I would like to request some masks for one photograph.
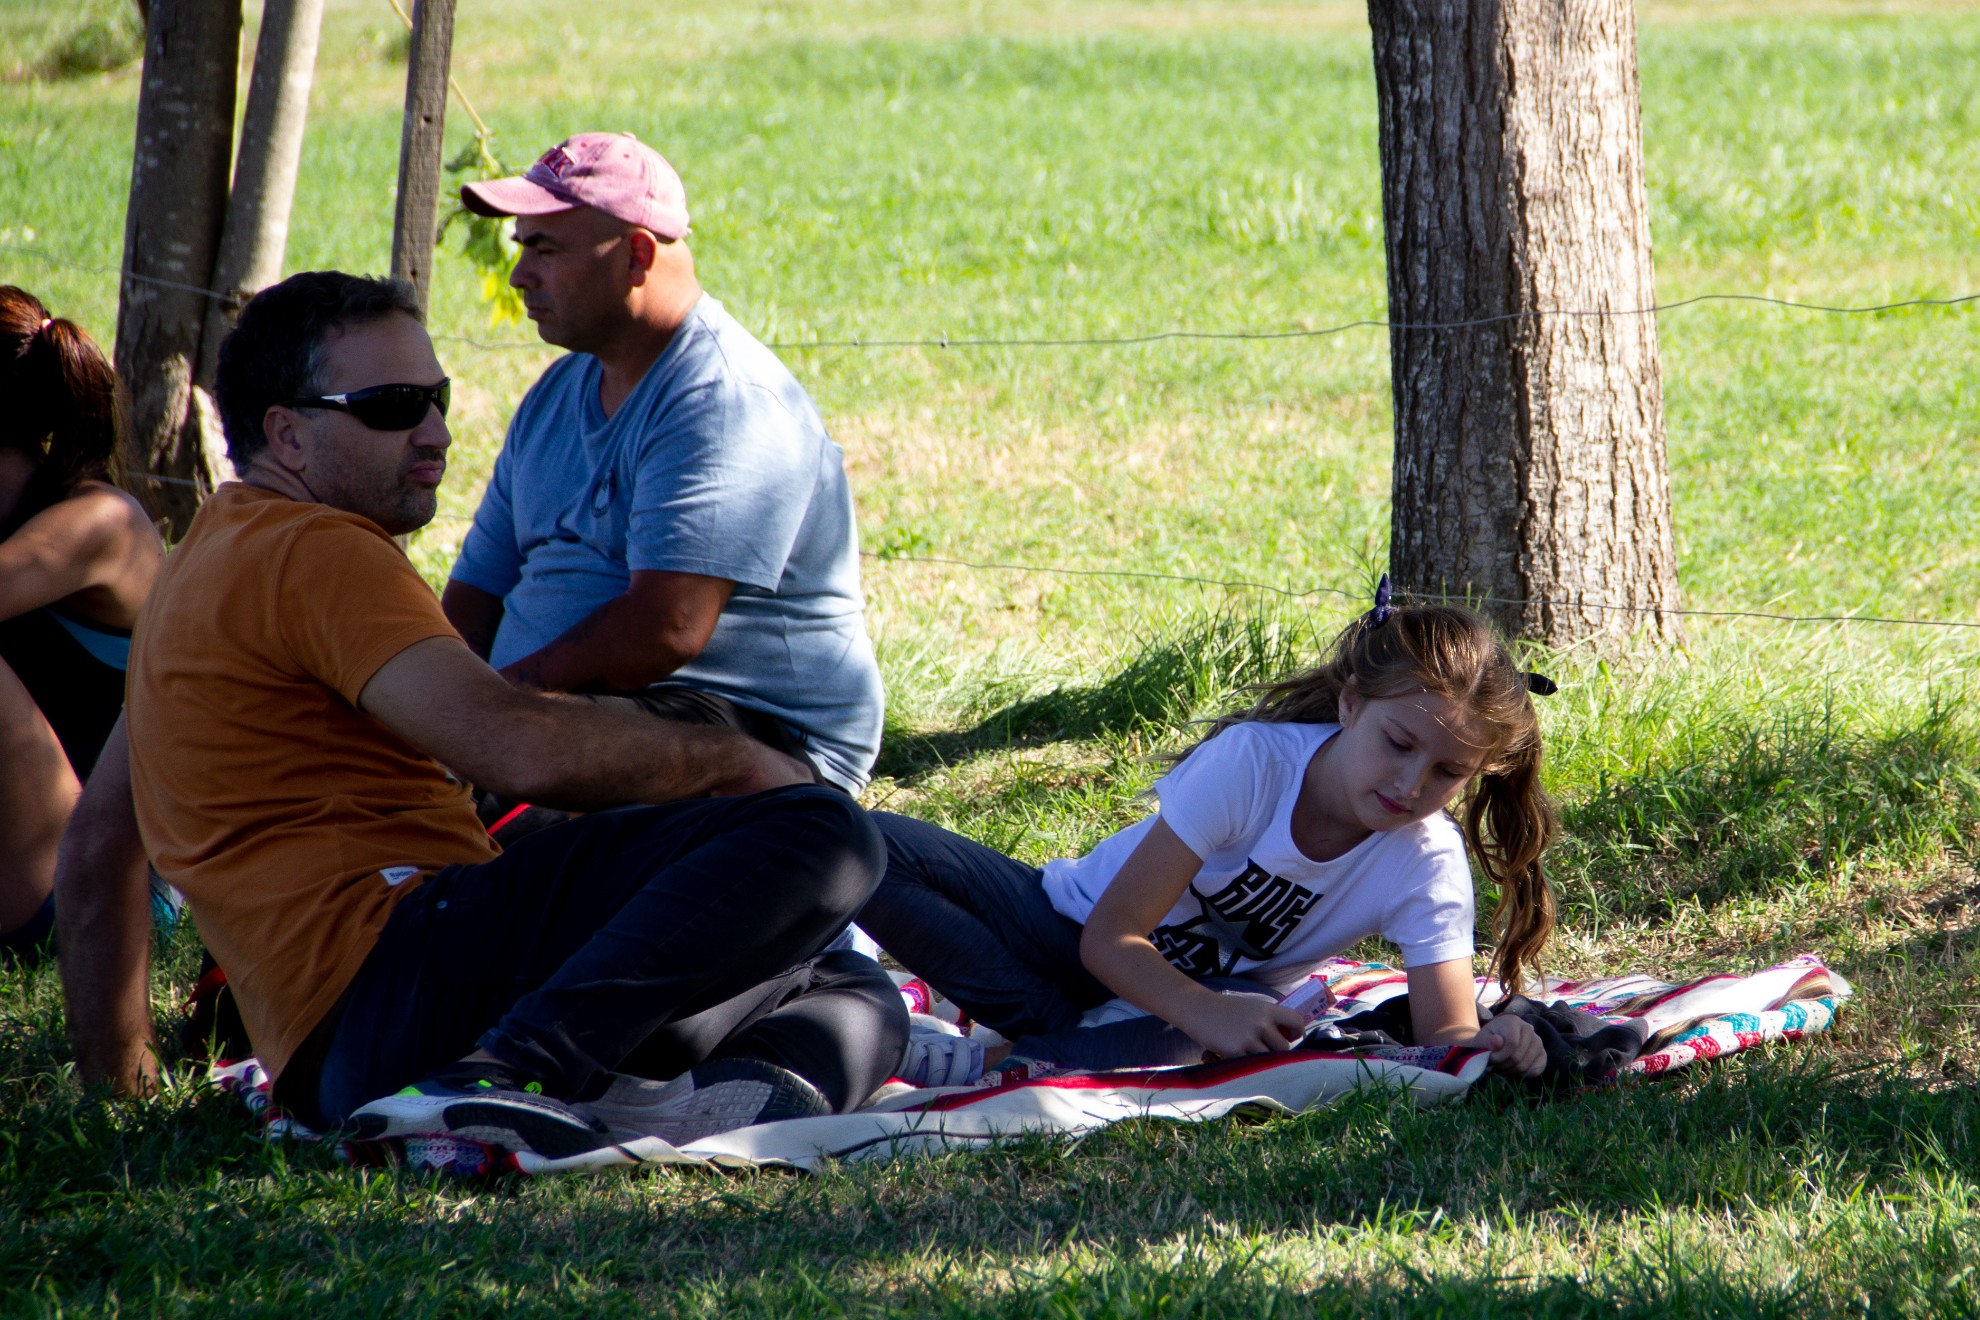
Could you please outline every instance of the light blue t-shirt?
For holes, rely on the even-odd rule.
[[[668,677],[778,717],[803,733],[819,769],[850,791],[863,787],[877,752],[882,724],[882,685],[863,617],[856,526],[840,448],[829,439],[816,409],[788,369],[710,297],[703,297],[625,403],[607,420],[599,402],[600,365],[590,354],[570,354],[550,366],[519,407],[451,577],[505,599],[505,611],[489,659],[498,668],[538,650],[629,587],[631,570],[665,570],[723,578],[737,584],[703,653]]]

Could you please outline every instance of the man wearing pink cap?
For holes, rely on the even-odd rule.
[[[880,679],[864,624],[856,528],[841,456],[809,398],[782,363],[700,288],[688,246],[689,216],[681,179],[660,155],[627,134],[582,133],[550,149],[523,176],[467,185],[462,202],[477,214],[513,217],[521,254],[511,280],[545,341],[568,349],[521,402],[442,600],[447,615],[474,648],[517,683],[635,704],[663,718],[730,725],[810,762],[822,780],[857,793],[878,750],[882,711]]]

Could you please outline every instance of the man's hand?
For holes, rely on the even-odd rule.
[[[711,796],[741,796],[792,785],[808,785],[818,782],[810,766],[799,760],[751,739],[752,745],[746,766],[734,782],[711,788]]]
[[[1302,1015],[1260,995],[1216,992],[1193,1008],[1178,1025],[1208,1051],[1226,1058],[1289,1050],[1300,1040],[1307,1025]]]

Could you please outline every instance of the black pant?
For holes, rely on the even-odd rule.
[[[906,1010],[889,977],[869,959],[842,952],[819,956],[876,885],[885,852],[867,816],[842,793],[799,786],[756,795],[596,812],[532,835],[489,863],[448,868],[400,903],[335,1014],[282,1077],[281,1099],[308,1119],[341,1124],[355,1108],[441,1069],[479,1046],[543,1082],[546,1094],[579,1100],[602,1090],[613,1070],[668,1078],[709,1057],[751,1057],[779,1064],[812,1081],[840,1111],[862,1103],[899,1065],[907,1036]]]

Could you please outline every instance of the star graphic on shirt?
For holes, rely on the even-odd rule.
[[[1182,972],[1195,977],[1232,974],[1240,958],[1262,963],[1278,950],[1323,895],[1269,872],[1248,859],[1247,868],[1213,895],[1204,895],[1192,884],[1189,891],[1199,904],[1201,914],[1184,922],[1158,927],[1150,936],[1159,951]]]

